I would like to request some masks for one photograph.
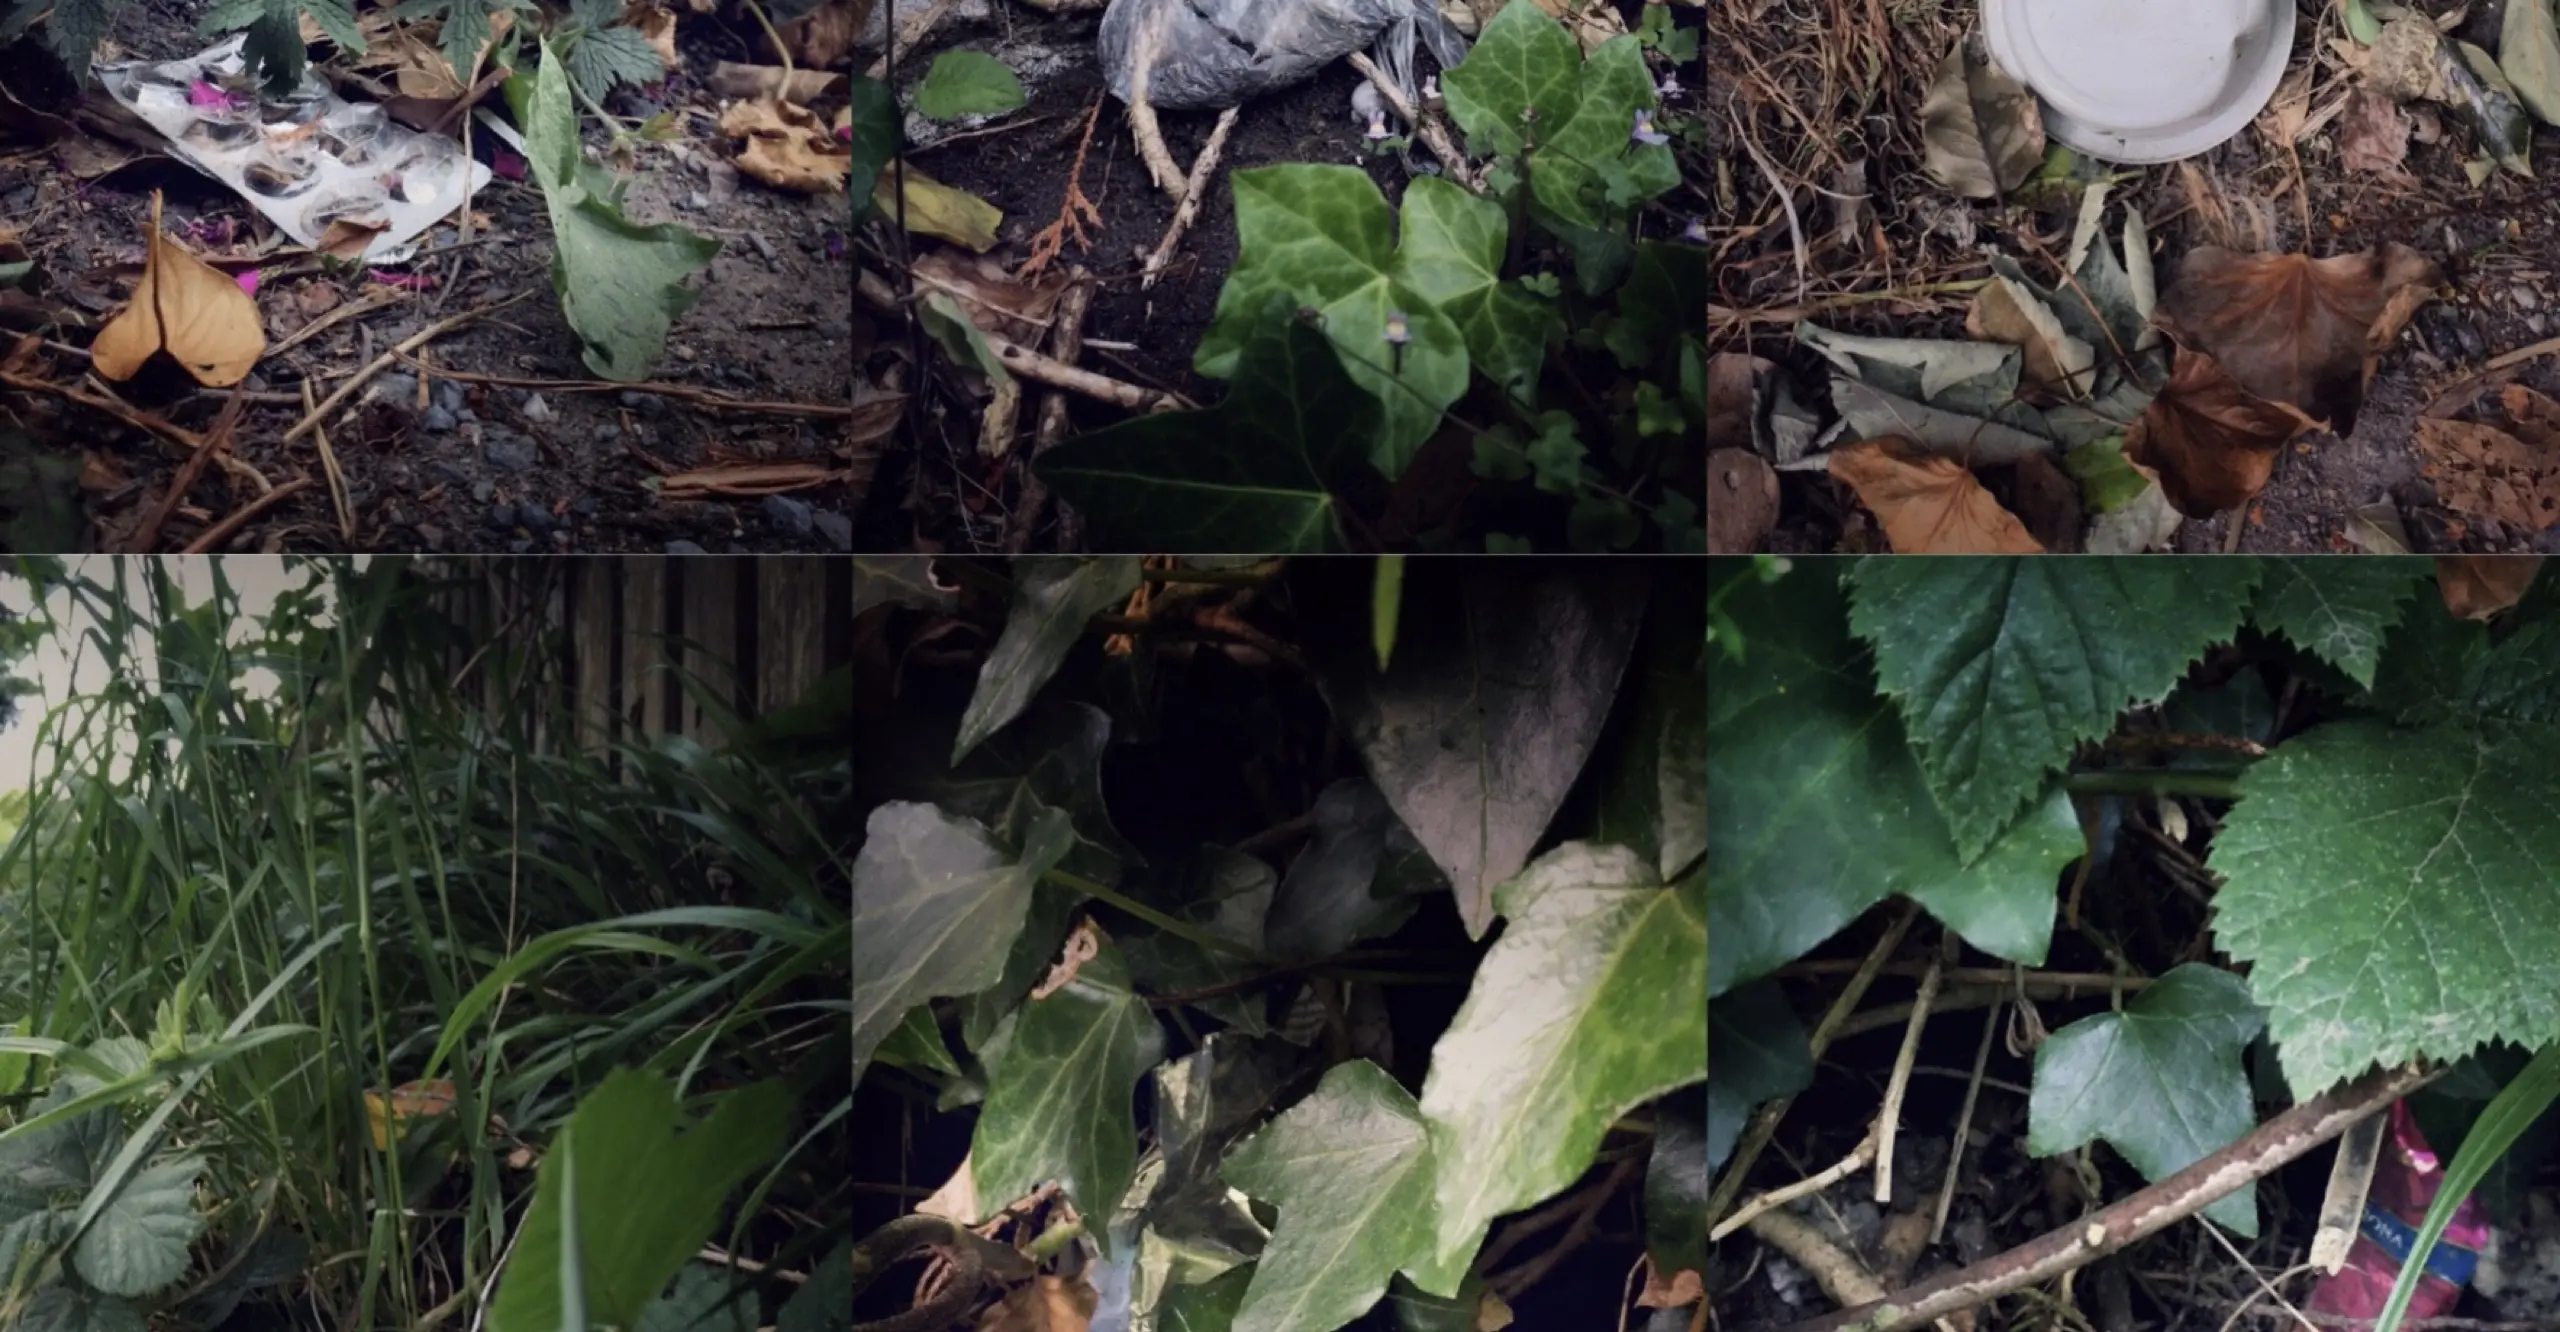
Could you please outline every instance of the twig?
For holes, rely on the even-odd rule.
[[[1185,173],[1178,167],[1163,141],[1149,96],[1150,73],[1161,51],[1169,10],[1163,0],[1157,0],[1143,20],[1132,53],[1131,88],[1128,107],[1134,139],[1155,184],[1178,202],[1185,198]]]
[[[205,467],[218,453],[228,448],[245,405],[240,397],[244,380],[237,384],[203,437],[202,442],[181,466],[169,489],[143,520],[127,543],[127,554],[148,553],[156,543],[161,528],[202,474]]]
[[[357,539],[351,505],[345,485],[343,475],[324,427],[315,429],[314,437],[328,482],[334,508],[339,519],[342,540],[352,549]],[[304,408],[308,412],[316,403],[308,380],[301,381],[301,395]]]
[[[1346,59],[1354,69],[1364,75],[1401,119],[1414,127],[1426,146],[1443,164],[1450,178],[1472,192],[1483,193],[1484,185],[1480,175],[1471,168],[1464,154],[1459,151],[1438,119],[1424,115],[1423,110],[1406,101],[1402,93],[1365,53],[1353,52]]]
[[[1063,364],[1074,364],[1081,355],[1083,326],[1095,289],[1081,265],[1069,268],[1070,285],[1061,298],[1052,329],[1051,356]],[[1005,543],[1011,553],[1020,554],[1029,549],[1051,495],[1030,466],[1024,468],[1020,498],[1013,515],[1014,526]],[[1067,393],[1053,387],[1043,394],[1030,462],[1035,465],[1040,456],[1063,440],[1068,422]],[[1060,509],[1060,550],[1072,549],[1078,544],[1071,529],[1076,521],[1071,511]]]
[[[1217,165],[1224,143],[1240,114],[1240,107],[1230,107],[1222,111],[1186,183],[1182,199],[1164,236],[1144,263],[1140,286],[1142,291],[1151,289],[1177,246],[1197,215],[1201,201],[1206,196],[1208,178]]]
[[[440,320],[378,356],[343,382],[317,407],[306,413],[302,420],[286,433],[281,442],[290,443],[312,430],[374,375],[394,364],[405,353],[413,351],[446,334],[488,315],[529,298],[536,289],[529,289],[505,300]]]
[[[314,337],[339,323],[406,300],[407,296],[403,294],[390,296],[379,295],[336,307],[269,347],[266,355],[272,357]]]
[[[1178,394],[1149,390],[1056,360],[990,333],[985,339],[1008,368],[1020,376],[1083,394],[1133,410],[1158,411],[1195,406]]]
[[[201,554],[210,550],[263,512],[314,484],[308,476],[298,476],[255,499],[190,542],[183,550],[183,554]]]
[[[2285,1298],[2276,1288],[2222,1233],[2220,1228],[2209,1220],[2200,1218],[2202,1227],[2252,1279],[2258,1288],[2246,1303],[2254,1304],[2260,1294],[2273,1298],[2277,1305],[2286,1311],[2305,1332],[2325,1332],[2320,1327],[2309,1320],[2293,1302]],[[2307,1262],[2279,1274],[2277,1281],[2285,1280],[2295,1275],[2313,1270]],[[2239,1317],[2236,1310],[2225,1324],[2226,1329]]]
[[[1878,1139],[1875,1125],[1850,1153],[1822,1171],[1788,1185],[1757,1195],[1711,1228],[1710,1242],[1717,1241],[1748,1225],[1755,1219],[1797,1198],[1820,1192],[1871,1164],[1878,1156]]]
[[[1081,179],[1091,141],[1103,104],[1104,94],[1097,93],[1080,141],[1067,184],[1066,193],[1057,218],[1034,237],[1031,254],[1016,275],[1025,282],[1036,279],[1063,248],[1066,234],[1071,228],[1082,252],[1089,252],[1092,242],[1084,224],[1089,221],[1096,227],[1103,225],[1098,206],[1081,190]]]
[[[1954,934],[1942,935],[1940,952],[1921,981],[1905,1030],[1904,1038],[1891,1071],[1876,1122],[1877,1155],[1874,1197],[1879,1204],[1892,1201],[1892,1168],[1900,1109],[1920,1039],[1943,978],[1942,966],[1955,942]]]
[[[205,447],[203,438],[154,414],[137,409],[110,394],[91,393],[72,385],[53,384],[47,380],[0,371],[0,387],[45,393],[101,411],[128,425],[159,437],[192,453]],[[253,466],[226,452],[218,461],[230,475],[247,481],[262,493],[273,486]],[[258,395],[242,393],[244,401],[258,400]]]
[[[1814,1276],[1826,1294],[1843,1305],[1865,1305],[1885,1297],[1884,1287],[1855,1260],[1805,1220],[1787,1212],[1771,1212],[1756,1217],[1750,1225],[1755,1237],[1796,1262]]]
[[[1587,1191],[1575,1221],[1562,1238],[1515,1269],[1489,1280],[1487,1286],[1506,1302],[1543,1279],[1558,1263],[1587,1243],[1596,1230],[1599,1215],[1609,1200],[1632,1178],[1647,1158],[1639,1153],[1620,1161],[1600,1184]]]
[[[1739,117],[1729,114],[1736,137],[1763,173],[1781,205],[1789,227],[1797,276],[1797,300],[1800,304],[1806,300],[1809,276],[1809,256],[1802,225],[1789,188],[1774,164],[1751,136]]]
[[[1988,1007],[1951,1145],[1950,1156],[1933,1214],[1930,1242],[1933,1246],[1941,1241],[1957,1182],[1961,1177],[1958,1169],[1963,1157],[1980,1090],[1984,1084],[1988,1053],[2000,1014],[1997,1002]]]
[[[562,380],[502,376],[438,368],[432,370],[434,377],[474,383],[533,388],[564,393],[596,393],[629,391],[680,399],[706,406],[783,415],[825,418],[851,417],[854,407],[766,400],[738,399],[711,389],[658,381],[621,382],[594,380]],[[425,370],[416,359],[394,349],[403,363]]]

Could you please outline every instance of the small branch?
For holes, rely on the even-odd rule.
[[[1164,143],[1149,96],[1150,73],[1161,52],[1169,7],[1161,4],[1150,9],[1133,48],[1129,110],[1133,136],[1155,184],[1178,202],[1185,198],[1185,173],[1180,169]]]
[[[470,323],[529,298],[534,290],[530,289],[504,300],[440,320],[381,354],[346,379],[284,436],[280,442],[290,443],[313,430],[374,375],[396,363],[402,356]]]
[[[1942,981],[1943,964],[1956,941],[1951,931],[1941,936],[1941,948],[1921,981],[1875,1124],[1876,1158],[1874,1195],[1877,1203],[1890,1203],[1892,1196],[1892,1170],[1899,1115],[1920,1040]]]
[[[245,379],[236,384],[214,421],[204,435],[202,444],[182,464],[168,490],[138,526],[126,544],[126,554],[148,553],[156,544],[161,528],[200,478],[207,464],[230,446],[244,408],[242,389]]]
[[[1877,1128],[1871,1125],[1869,1132],[1849,1154],[1817,1174],[1756,1196],[1713,1226],[1709,1237],[1711,1242],[1720,1240],[1765,1214],[1797,1198],[1820,1192],[1871,1164],[1878,1156]]]
[[[1487,1288],[1507,1302],[1545,1277],[1558,1263],[1587,1243],[1596,1231],[1599,1215],[1609,1200],[1637,1173],[1646,1159],[1645,1154],[1634,1154],[1619,1162],[1604,1180],[1584,1193],[1578,1203],[1578,1214],[1569,1230],[1554,1244],[1547,1247],[1519,1267],[1487,1281]]]
[[[1406,101],[1402,93],[1366,54],[1354,51],[1346,58],[1354,69],[1364,75],[1401,119],[1413,126],[1425,145],[1442,163],[1451,179],[1472,192],[1483,193],[1484,185],[1481,176],[1473,170],[1449,136],[1446,127],[1439,120],[1422,115],[1423,110]]]
[[[985,338],[1007,367],[1016,374],[1056,387],[1081,393],[1131,410],[1160,411],[1194,406],[1180,395],[1141,388],[1043,355],[991,333]]]
[[[1050,355],[1061,364],[1074,365],[1082,352],[1082,331],[1096,287],[1079,264],[1068,269],[1069,286],[1061,298],[1051,332]],[[1027,550],[1038,530],[1051,495],[1030,466],[1024,467],[1021,490],[1007,542],[1008,553],[1019,554]],[[1051,387],[1042,397],[1030,460],[1032,464],[1065,438],[1068,419],[1067,392]],[[1078,545],[1073,511],[1061,510],[1059,549],[1068,550]]]
[[[1141,290],[1151,289],[1194,219],[1207,192],[1207,180],[1217,165],[1225,140],[1240,116],[1240,107],[1230,107],[1221,112],[1208,141],[1194,165],[1175,215],[1159,244],[1146,260],[1141,279]]]
[[[309,477],[301,476],[279,485],[213,526],[182,549],[182,554],[199,554],[208,552],[256,517],[284,500],[310,487],[313,483]]]

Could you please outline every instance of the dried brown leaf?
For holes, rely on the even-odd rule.
[[[1877,519],[1894,551],[1903,554],[2034,554],[2043,550],[2016,516],[2006,511],[1965,466],[1895,438],[1865,441],[1834,451],[1830,456],[1830,473],[1850,485]]]
[[[1965,198],[1994,199],[2014,189],[2041,165],[2046,145],[2038,99],[1993,62],[1979,33],[1959,41],[1939,65],[1922,108],[1925,169],[1937,182]]]
[[[2127,433],[2126,458],[2158,472],[2165,494],[2180,512],[2199,518],[2240,507],[2266,486],[2281,448],[2303,427],[2298,415],[2251,393],[2209,354],[2178,346],[2170,381]]]
[[[2094,385],[2097,357],[2091,345],[2066,333],[2053,309],[2020,284],[1997,274],[1978,293],[1965,321],[1967,334],[1977,340],[2005,343],[2022,348],[2024,388],[2046,399],[2086,399]]]
[[[2339,143],[2342,163],[2347,170],[2379,174],[2395,180],[2411,180],[2403,165],[2412,127],[2410,119],[2394,102],[2370,89],[2358,88],[2351,94],[2340,123]]]
[[[2381,249],[2317,260],[2298,254],[2244,254],[2210,245],[2191,251],[2159,306],[2160,321],[2180,343],[2212,356],[2248,391],[2269,401],[2288,404],[2342,435],[2351,431],[2373,363],[2373,338],[2392,335],[2441,278],[2436,264],[2407,246],[2391,243]]]
[[[2487,620],[2518,603],[2538,573],[2542,556],[2439,555],[2434,562],[2441,595],[2448,611],[2460,619]]]

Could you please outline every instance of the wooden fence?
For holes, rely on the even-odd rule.
[[[694,677],[743,716],[752,717],[796,702],[823,675],[852,659],[852,562],[823,556],[690,556],[604,555],[541,558],[445,559],[420,572],[463,581],[439,597],[444,611],[465,633],[450,664],[458,675],[488,653],[519,652],[535,674],[535,698],[503,696],[503,672],[474,671],[486,708],[526,708],[536,720],[536,739],[545,750],[557,743],[552,717],[575,717],[578,744],[593,745],[678,733],[713,748],[724,742],[714,712],[686,692],[671,665]]]

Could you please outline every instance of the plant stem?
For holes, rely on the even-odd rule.
[[[1198,925],[1182,921],[1137,901],[1108,886],[1061,870],[1044,870],[1044,877],[1055,883],[1091,897],[1172,934],[1213,950],[1259,963],[1268,963],[1270,959],[1258,951],[1211,932]]]
[[[2232,770],[2119,770],[2071,774],[2065,778],[2065,788],[2075,795],[2179,795],[2218,800],[2234,800],[2240,797],[2240,773]]]
[[[1025,1252],[1035,1262],[1045,1261],[1054,1256],[1083,1234],[1084,1228],[1080,1221],[1061,1221],[1051,1226],[1033,1241]]]

